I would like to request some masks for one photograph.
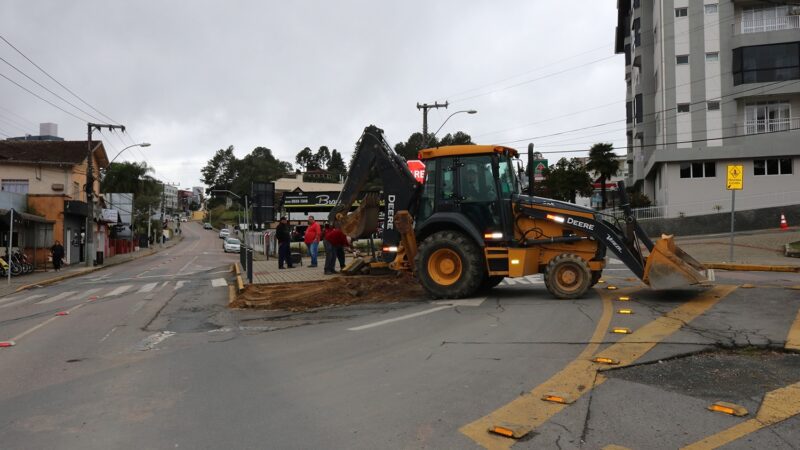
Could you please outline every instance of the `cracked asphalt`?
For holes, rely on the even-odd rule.
[[[227,290],[211,288],[210,279],[230,277],[223,266],[234,258],[222,254],[217,236],[189,226],[185,240],[163,258],[152,257],[39,290],[31,290],[32,300],[0,298],[0,340],[22,335],[15,347],[0,349],[0,439],[3,448],[350,448],[556,448],[681,448],[714,436],[728,448],[798,448],[800,424],[790,400],[775,410],[787,412],[777,420],[758,413],[769,392],[797,382],[797,357],[785,349],[800,306],[800,295],[789,287],[800,285],[800,274],[716,272],[716,286],[656,294],[642,287],[623,266],[612,263],[599,283],[584,300],[553,300],[540,283],[502,285],[468,302],[413,302],[355,305],[297,313],[227,309]],[[486,425],[497,417],[512,419],[528,431],[522,439],[514,440],[488,434]],[[744,419],[707,411],[707,405],[717,399],[738,402],[751,412]],[[574,397],[569,405],[545,403],[539,398],[546,389]],[[608,367],[590,361],[598,355],[621,361]],[[67,316],[51,320],[53,313],[80,305]],[[630,334],[610,333],[615,326],[630,329]],[[730,434],[746,425],[750,431],[742,435]],[[104,296],[132,283],[137,287]],[[620,308],[632,309],[633,314],[618,314]],[[87,293],[102,288],[95,300]]]

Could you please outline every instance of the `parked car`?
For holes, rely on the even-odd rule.
[[[207,230],[209,230],[213,229],[212,225],[209,223],[207,222],[203,224],[203,228]]]
[[[230,230],[226,229],[221,229],[219,233],[219,238],[223,239],[229,237],[230,235]]]
[[[224,252],[240,252],[240,242],[238,239],[229,237],[224,240],[223,247]]]
[[[188,221],[187,217],[181,217],[181,222],[186,222]]]

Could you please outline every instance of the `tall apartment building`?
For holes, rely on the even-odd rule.
[[[737,210],[800,203],[800,46],[800,4],[795,2],[739,0],[619,0],[615,52],[625,54],[628,186],[636,182],[667,217],[718,212],[730,209],[730,194],[725,185],[727,165],[744,165],[744,189],[737,194]]]

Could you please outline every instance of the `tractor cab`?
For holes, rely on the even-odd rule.
[[[513,219],[511,215],[511,198],[520,191],[512,159],[517,155],[517,151],[508,147],[480,145],[460,145],[421,150],[418,155],[426,164],[425,178],[419,197],[418,208],[415,215],[416,231],[427,234],[438,229],[437,224],[457,222],[480,244],[486,241],[508,241],[513,235]]]

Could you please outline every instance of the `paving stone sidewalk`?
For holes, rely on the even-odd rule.
[[[292,268],[279,269],[277,257],[272,257],[268,260],[259,260],[253,262],[253,284],[267,284],[290,283],[304,282],[322,280],[341,275],[324,275],[324,268],[325,254],[320,254],[318,258],[318,266],[314,268],[308,266],[310,263],[310,257],[302,257],[303,262],[302,265],[296,265]],[[346,264],[349,264],[353,259],[352,254],[346,254]],[[336,269],[338,273],[340,269],[337,262]]]

